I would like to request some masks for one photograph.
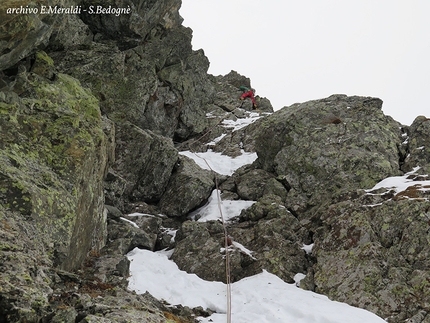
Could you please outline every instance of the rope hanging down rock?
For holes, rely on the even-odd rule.
[[[225,260],[226,285],[227,289],[226,293],[227,295],[227,323],[231,323],[232,303],[231,279],[230,256],[228,250],[229,245],[229,241],[227,229],[222,210],[221,200],[216,173],[211,167],[206,159],[198,155],[194,152],[192,152],[196,157],[203,159],[208,168],[213,172],[215,180],[215,187],[217,194],[217,203],[220,216],[222,224],[224,236]]]

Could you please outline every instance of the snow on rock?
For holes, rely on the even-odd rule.
[[[200,208],[190,213],[189,216],[191,219],[195,219],[200,222],[204,222],[214,220],[221,220],[221,216],[218,203],[219,196],[218,198],[219,191],[215,190],[214,189],[206,204]],[[228,221],[235,217],[238,217],[243,209],[250,207],[256,201],[234,200],[220,200],[220,204],[223,216],[225,221]]]
[[[220,174],[225,175],[231,175],[239,168],[244,165],[251,164],[257,159],[257,153],[249,153],[242,151],[242,155],[238,156],[234,158],[209,150],[207,152],[201,153],[194,153],[190,151],[183,151],[179,153],[194,160],[201,168],[214,171]]]
[[[301,273],[297,273],[293,278],[295,282],[295,284],[298,288],[300,285],[300,281],[304,279],[306,276],[305,274]]]
[[[206,152],[194,153],[190,151],[183,151],[179,153],[192,159],[203,169],[211,170],[211,169],[220,174],[225,175],[232,175],[236,170],[242,166],[253,163],[257,158],[257,154],[241,150],[241,155],[233,158],[221,153],[215,152],[210,149]],[[235,120],[223,120],[221,124],[226,128],[234,132],[235,131],[243,128],[253,123],[263,116],[261,114],[254,112],[246,112],[248,117],[242,118],[238,118]],[[212,141],[213,142],[208,143],[208,146],[214,145],[227,135],[223,134]]]
[[[250,250],[238,242],[234,241],[232,241],[232,245],[251,258],[255,260],[257,260],[257,258],[256,258],[252,255],[253,251]]]
[[[134,227],[139,228],[137,224],[134,222],[127,219],[123,217],[120,217],[120,219],[130,224]]]
[[[414,180],[412,175],[413,175],[418,171],[420,167],[416,167],[411,171],[402,176],[395,176],[386,178],[379,182],[372,188],[365,191],[369,194],[372,194],[372,192],[381,188],[393,189],[397,193],[403,192],[407,189],[412,186],[417,186],[419,190],[426,191],[430,191],[430,180]]]
[[[312,254],[312,250],[314,245],[313,243],[309,245],[304,244],[302,248],[300,249],[303,249],[306,253],[307,254]]]
[[[227,119],[222,121],[222,125],[226,128],[233,130],[231,131],[236,131],[245,127],[253,123],[260,118],[262,116],[258,113],[254,112],[248,114],[250,115],[246,118],[239,118],[236,120],[229,120]]]
[[[262,273],[246,278],[232,284],[232,322],[237,323],[253,322],[266,323],[283,323],[287,322],[302,323],[313,323],[317,322],[326,323],[383,323],[383,319],[368,311],[330,300],[325,296],[297,288],[305,274],[297,273],[294,284],[288,284],[278,277],[264,270]],[[201,323],[225,323],[227,319],[227,286],[220,282],[203,280],[196,275],[181,271],[175,263],[169,259],[172,251],[153,252],[136,248],[127,255],[131,262],[130,267],[129,289],[141,293],[149,292],[158,299],[163,299],[169,303],[175,305],[179,304],[193,308],[199,306],[217,312],[206,318],[199,318]],[[203,169],[211,169],[222,175],[232,175],[234,171],[244,165],[253,163],[257,157],[257,153],[247,153],[242,150],[242,154],[235,159],[210,150],[204,153],[193,153],[189,151],[184,151],[179,153],[192,159]],[[221,212],[226,222],[240,215],[241,211],[251,206],[255,201],[238,201],[220,200],[218,191],[214,189],[206,205],[189,214],[190,218],[201,222],[221,219]],[[224,120],[222,125],[233,131],[241,129],[259,118],[257,114],[243,119],[233,120]],[[232,241],[233,246],[252,257],[252,252],[238,242]],[[313,244],[301,247],[307,253],[311,253]],[[215,143],[222,139],[221,135],[213,141]],[[407,177],[401,177],[404,182]],[[372,190],[379,188],[375,186]],[[382,183],[387,185],[391,183]]]
[[[146,250],[136,248],[127,255],[130,261],[130,268],[129,289],[142,294],[148,291],[158,299],[163,299],[173,305],[180,304],[191,307],[203,306],[205,308],[210,308],[218,312],[225,312],[224,301],[226,296],[224,284],[220,282],[205,282],[196,275],[187,273],[179,270],[178,266],[163,253],[156,253]]]
[[[299,289],[293,284],[288,284],[273,274],[264,271],[257,275],[240,280],[232,285],[232,322],[239,323],[257,322],[262,323],[283,323],[287,322],[302,323],[313,323],[317,322],[332,323],[381,323],[386,322],[374,314],[342,303],[331,301],[325,296]],[[179,270],[176,264],[168,259],[168,255],[163,252],[156,253],[146,250],[141,250],[136,248],[127,255],[131,262],[130,268],[131,276],[129,280],[129,289],[141,293],[149,292],[158,299],[163,299],[172,305],[179,304],[191,307],[201,306],[217,312],[207,318],[199,318],[202,323],[225,323],[227,310],[226,285],[220,282],[212,282],[203,280],[194,274],[189,274]]]

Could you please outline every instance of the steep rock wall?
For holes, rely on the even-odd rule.
[[[123,254],[130,250],[126,243],[142,246],[152,239],[141,230],[137,231],[128,239],[126,234],[115,237],[115,242],[104,247],[106,240],[107,213],[104,204],[105,188],[108,202],[122,208],[130,208],[130,202],[141,201],[158,204],[166,189],[179,156],[172,139],[181,141],[201,133],[208,125],[203,106],[207,104],[214,87],[212,78],[206,74],[209,63],[203,52],[191,50],[191,30],[180,25],[182,20],[178,12],[180,1],[49,1],[45,3],[25,1],[7,1],[1,3],[0,99],[1,103],[1,193],[2,281],[9,283],[0,290],[0,319],[5,322],[50,320],[77,321],[78,313],[74,309],[61,311],[70,306],[67,296],[70,291],[78,289],[85,295],[105,290],[111,294],[112,284],[123,285],[128,274],[128,264]],[[7,14],[7,8],[41,9],[41,5],[63,8],[70,6],[108,5],[130,7],[133,15],[105,16],[42,14]],[[139,321],[145,316],[149,321],[168,321],[159,308],[170,311],[149,298],[136,315],[128,311],[118,315]],[[80,319],[91,320],[95,308],[116,307],[108,302],[98,305],[86,301],[85,315]],[[186,210],[204,202],[208,195],[206,187],[197,200],[186,206]],[[68,273],[85,268],[89,278]],[[209,176],[209,188],[214,184]]]
[[[28,302],[24,294],[29,293],[29,298],[42,304],[48,302],[44,290],[49,289],[49,281],[52,277],[48,264],[64,270],[74,270],[79,268],[91,250],[98,251],[104,246],[106,238],[106,214],[104,208],[103,179],[107,172],[109,159],[113,154],[113,146],[109,144],[109,137],[103,130],[109,122],[101,118],[98,100],[75,79],[67,75],[54,72],[53,61],[43,52],[36,52],[30,72],[24,71],[10,84],[11,90],[0,92],[1,157],[0,172],[1,219],[3,236],[8,238],[2,245],[2,281],[14,282],[21,274],[28,278],[2,288],[2,299],[21,290],[24,295],[16,300],[15,307],[20,308],[19,304]],[[39,292],[35,290],[34,279],[42,286]],[[38,258],[44,259],[45,265],[37,265]],[[29,249],[20,241],[21,237],[29,244]],[[36,263],[29,266],[27,256]],[[34,275],[26,271],[30,268],[35,271]],[[19,253],[18,262],[13,258]],[[50,278],[43,281],[45,275]]]

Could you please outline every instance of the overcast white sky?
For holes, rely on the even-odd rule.
[[[384,101],[383,112],[401,123],[410,125],[417,115],[430,116],[430,0],[182,0],[181,15],[184,19],[184,25],[193,28],[193,46],[195,50],[202,48],[211,63],[209,71],[212,75],[226,74],[233,70],[250,78],[257,95],[269,98],[275,110],[294,103],[323,98],[335,94],[341,94],[379,97]]]

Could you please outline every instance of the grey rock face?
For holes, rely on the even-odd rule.
[[[104,131],[106,124],[101,117],[97,99],[74,78],[58,73],[53,80],[45,78],[53,73],[52,60],[42,51],[35,55],[32,72],[22,71],[19,86],[21,96],[12,91],[0,91],[0,129],[1,134],[0,167],[0,210],[2,246],[2,281],[12,282],[1,289],[2,308],[8,309],[3,315],[13,321],[36,322],[42,313],[32,310],[32,304],[38,304],[42,312],[47,303],[54,279],[54,268],[71,271],[80,268],[90,250],[97,252],[104,246],[107,234],[104,208],[103,181],[112,156],[110,140]]]
[[[201,169],[194,161],[184,156],[180,156],[178,160],[178,164],[175,171],[171,177],[167,188],[160,200],[159,207],[164,214],[174,217],[178,217],[186,215],[190,212],[198,207],[203,205],[210,195],[215,185],[213,174],[209,171]]]
[[[130,14],[113,15],[111,14],[100,15],[90,14],[89,11],[82,12],[81,18],[91,29],[94,34],[99,33],[106,37],[117,39],[117,36],[141,40],[153,37],[159,37],[163,30],[179,27],[183,19],[179,16],[179,10],[181,3],[179,0],[172,1],[168,0],[167,1],[123,0],[115,1],[111,0],[107,1],[93,1],[85,0],[80,3],[85,7],[94,6],[95,11],[98,5],[106,8],[110,6],[114,8],[130,8]]]
[[[178,153],[170,139],[141,129],[130,123],[124,123],[117,130],[116,153],[116,159],[110,174],[108,174],[107,189],[107,197],[110,202],[119,205],[123,203],[124,197],[132,201],[140,201],[155,202],[159,200],[166,188],[174,166],[178,158]]]
[[[328,202],[333,198],[357,189],[370,187],[383,178],[399,174],[399,156],[397,146],[400,136],[399,124],[381,112],[382,101],[374,98],[352,97],[337,95],[321,100],[311,101],[285,108],[258,122],[256,137],[256,149],[262,168],[283,177],[297,194],[301,194],[309,206]]]
[[[402,166],[402,170],[406,172],[410,172],[416,167],[420,167],[417,173],[424,174],[430,174],[430,167],[429,163],[430,159],[430,122],[429,118],[422,116],[418,116],[414,121],[408,129],[408,133],[405,133],[405,140],[404,144],[407,148],[407,151],[405,153],[405,158],[404,163]]]
[[[48,44],[50,36],[54,28],[54,23],[52,15],[32,14],[16,14],[8,13],[7,10],[12,7],[10,2],[3,1],[0,5],[0,28],[2,35],[0,45],[0,70],[4,70],[11,67],[23,59],[32,54],[37,50]],[[21,4],[25,7],[36,8],[30,1],[22,1]],[[61,1],[57,1],[49,1],[54,5]]]
[[[375,203],[372,196],[364,195],[360,198],[331,205],[322,216],[323,227],[316,233],[314,254],[318,261],[314,267],[316,290],[331,297],[374,312],[382,317],[391,317],[389,321],[398,322],[411,317],[422,308],[426,308],[429,298],[428,290],[425,286],[430,274],[427,258],[429,254],[428,216],[429,200],[414,201],[407,198],[391,199],[387,195],[382,203]]]
[[[284,208],[274,204],[275,200],[269,201],[271,202],[259,207],[265,209],[265,218],[261,220],[257,218],[237,224],[229,224],[227,229],[229,233],[229,244],[228,251],[230,256],[231,280],[235,281],[259,273],[264,269],[276,274],[287,282],[294,282],[293,278],[296,273],[305,271],[308,261],[305,251],[301,249],[304,236],[304,231],[296,218]],[[226,281],[225,264],[225,245],[223,229],[219,222],[196,222],[188,221],[183,223],[177,235],[175,250],[172,258],[182,270],[196,274],[202,278],[208,280]]]

